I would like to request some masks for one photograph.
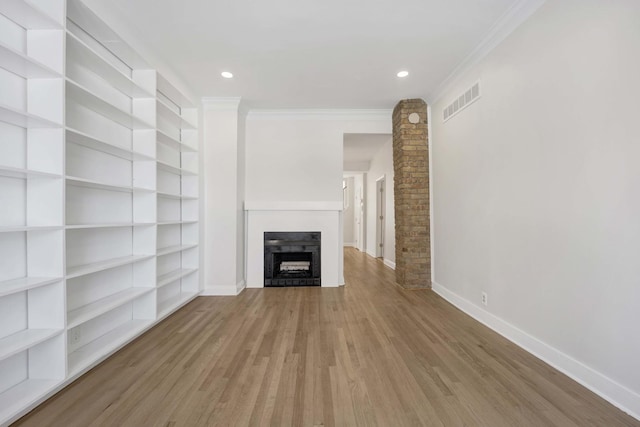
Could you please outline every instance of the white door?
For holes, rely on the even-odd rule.
[[[383,176],[376,181],[376,199],[377,197],[376,206],[376,257],[384,258],[384,246],[385,224],[385,211],[386,207],[385,202],[385,177]]]
[[[362,174],[361,187],[360,185],[359,208],[360,212],[359,217],[359,236],[358,249],[363,252],[366,252],[366,191],[366,174]]]

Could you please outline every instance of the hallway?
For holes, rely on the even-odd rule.
[[[640,426],[638,422],[461,312],[430,291],[406,291],[394,284],[394,272],[379,261],[351,248],[345,248],[345,288],[290,288],[246,289],[239,297],[200,297],[94,369],[17,424],[28,426],[242,426],[246,425],[301,426],[394,426],[413,425],[436,426]]]

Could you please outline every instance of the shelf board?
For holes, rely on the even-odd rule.
[[[131,256],[120,257],[102,261],[67,268],[67,279],[71,279],[77,277],[94,273],[134,263],[148,259],[153,258],[153,255],[129,255]]]
[[[183,129],[196,129],[196,126],[184,118],[179,114],[171,109],[168,105],[161,100],[157,98],[156,105],[157,113],[158,117],[163,119],[172,125],[178,128]]]
[[[63,177],[59,174],[31,170],[23,168],[17,168],[6,166],[0,166],[0,175],[5,177],[22,179],[43,178],[60,178]]]
[[[190,274],[194,273],[199,269],[178,269],[162,275],[157,277],[157,287],[159,288],[167,285]]]
[[[159,160],[157,160],[157,164],[158,168],[167,172],[180,175],[190,175],[194,176],[198,174],[195,172],[180,168]]]
[[[67,31],[66,36],[66,44],[68,57],[92,71],[106,81],[116,89],[130,97],[135,98],[153,98],[156,96],[140,86],[129,77],[113,66],[103,57],[75,35]]]
[[[193,299],[198,296],[198,292],[182,292],[177,295],[162,302],[158,303],[158,318],[166,317],[165,316],[174,311],[181,306],[184,305]]]
[[[3,392],[0,395],[0,424],[4,425],[8,421],[15,421],[14,417],[31,404],[50,392],[62,382],[62,379],[58,380],[27,379]]]
[[[110,331],[73,352],[69,353],[68,357],[69,369],[69,378],[77,375],[97,361],[107,357],[113,352],[130,341],[135,338],[143,331],[152,325],[153,320],[143,320],[135,319],[127,322]]]
[[[98,300],[68,312],[67,317],[67,328],[71,329],[112,310],[153,291],[153,288],[129,288]]]
[[[188,196],[177,194],[158,191],[157,194],[160,197],[178,200],[198,200],[198,196]]]
[[[157,256],[162,256],[175,253],[194,248],[198,246],[197,244],[188,244],[186,245],[174,245],[161,248],[160,247],[157,251]]]
[[[164,221],[160,221],[159,220],[158,225],[162,226],[167,225],[177,225],[182,223],[181,220],[166,220]]]
[[[36,128],[59,128],[63,125],[49,120],[27,112],[5,105],[0,105],[0,121],[4,122],[27,129]]]
[[[157,223],[157,225],[162,226],[175,225],[194,224],[198,222],[199,221],[183,221],[177,220],[179,221],[162,221]]]
[[[166,133],[160,130],[156,130],[156,136],[157,142],[162,144],[173,149],[184,152],[195,152],[198,150],[186,144],[185,144],[177,139],[170,136]]]
[[[42,63],[21,52],[4,45],[0,43],[0,67],[8,71],[26,79],[37,78],[62,78],[62,74]]]
[[[181,200],[182,198],[182,196],[178,194],[169,193],[157,191],[157,196],[170,199]]]
[[[80,131],[70,128],[66,128],[66,143],[72,143],[119,157],[128,160],[150,160],[155,161],[154,157],[139,153],[125,147],[120,147],[93,137]]]
[[[66,98],[72,100],[117,123],[132,130],[154,128],[155,126],[146,122],[130,113],[119,108],[107,102],[97,95],[72,80],[66,79]]]
[[[99,189],[112,191],[125,192],[131,193],[132,192],[154,192],[154,189],[149,189],[127,186],[122,186],[102,183],[92,180],[76,177],[70,176],[66,177],[67,184],[81,187]]]
[[[0,339],[0,360],[8,358],[62,333],[63,329],[26,329]]]
[[[133,69],[138,70],[151,70],[152,68],[136,50],[130,46],[106,23],[90,8],[86,5],[84,0],[79,1],[75,0],[67,0],[67,19],[82,29],[87,29],[91,35],[96,41],[104,46],[123,62]]]
[[[197,106],[173,85],[161,74],[159,72],[157,75],[157,91],[161,93],[166,97],[170,99],[182,108],[194,108]]]
[[[12,21],[27,29],[59,29],[63,28],[63,24],[59,22],[41,10],[29,0],[2,0],[0,3],[0,14],[4,15]]]
[[[19,232],[42,231],[46,231],[59,230],[64,227],[58,226],[7,226],[9,227],[0,227],[0,233]]]
[[[98,224],[69,224],[65,226],[67,230],[85,229],[102,228],[110,228],[129,227],[144,226],[148,226],[155,225],[155,223],[102,223]]]
[[[0,297],[16,293],[21,292],[55,283],[62,280],[62,278],[36,277],[25,277],[21,278],[3,281],[0,281]]]

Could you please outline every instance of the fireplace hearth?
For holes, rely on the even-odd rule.
[[[321,232],[264,232],[264,287],[298,286],[321,286],[320,264]]]

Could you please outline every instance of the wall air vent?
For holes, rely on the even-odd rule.
[[[443,121],[446,122],[454,116],[477,100],[480,96],[480,83],[479,81],[475,83],[446,107],[443,110]]]

